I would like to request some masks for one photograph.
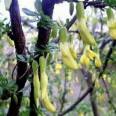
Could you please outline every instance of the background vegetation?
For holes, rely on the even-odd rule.
[[[73,49],[75,49],[77,55],[76,62],[80,64],[80,59],[83,54],[84,48],[85,50],[85,45],[80,37],[78,26],[78,18],[76,14],[75,15],[76,4],[80,1],[76,0],[42,0],[42,2],[36,0],[35,11],[32,11],[29,9],[24,8],[23,11],[27,16],[26,18],[21,17],[19,9],[18,0],[12,0],[12,3],[8,11],[10,20],[9,23],[7,18],[0,18],[0,116],[26,116],[31,115],[38,116],[64,116],[62,115],[71,116],[109,116],[116,116],[116,39],[112,39],[108,32],[106,9],[110,7],[113,11],[115,15],[116,11],[116,0],[82,0],[85,7],[85,14],[87,22],[87,26],[90,31],[96,40],[98,49],[102,64],[98,69],[92,60],[88,66],[82,65],[80,69],[74,70],[70,69],[63,63],[60,50],[59,31],[62,26],[67,28],[68,35],[72,37],[68,39],[68,42],[73,43]],[[51,113],[47,110],[40,101],[40,106],[36,109],[34,98],[33,77],[33,73],[31,65],[32,61],[35,60],[39,62],[39,57],[42,55],[47,56],[47,60],[46,73],[49,79],[48,86],[49,96],[52,102],[55,106],[57,110],[55,113]],[[62,4],[62,2],[68,2],[70,7],[68,12],[70,13],[71,19],[67,19],[65,23],[60,20],[52,20],[53,13],[55,4]],[[38,26],[33,26],[32,23],[33,22]],[[96,48],[91,47],[94,52]]]

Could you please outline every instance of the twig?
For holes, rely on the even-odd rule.
[[[67,92],[66,88],[67,86],[66,76],[65,76],[64,89],[64,90],[61,100],[61,107],[59,112],[62,112],[64,105],[65,101],[65,97]]]
[[[100,72],[99,77],[100,78],[106,69],[108,64],[108,62],[113,52],[113,49],[116,45],[116,41],[114,39],[114,42],[113,40],[110,48],[106,56],[105,61],[103,65],[102,71]]]
[[[85,7],[90,6],[94,6],[96,8],[103,8],[107,6],[107,4],[101,1],[92,1],[86,0],[82,2],[87,6]],[[69,2],[73,2],[78,3],[80,1],[78,0],[63,0]]]
[[[78,30],[72,31],[74,30],[70,30],[69,33],[79,33],[79,31]]]
[[[14,73],[17,66],[17,63],[14,67],[11,75],[12,79],[14,79]]]
[[[111,38],[107,38],[107,40],[105,36],[103,40],[101,43],[100,48],[99,46],[100,52],[103,51],[104,47],[112,41]]]
[[[106,69],[108,64],[108,62],[113,52],[113,48],[116,46],[116,42],[114,39],[114,42],[113,40],[110,48],[106,56],[105,61],[103,65],[102,71],[101,71],[99,75],[99,80],[101,78],[104,85],[107,96],[109,100],[109,103],[114,110],[115,114],[116,112],[116,108],[114,104],[113,103],[112,99],[111,99],[109,91],[106,83],[105,82],[104,78],[102,76]]]
[[[27,68],[23,74],[18,78],[21,79],[26,75],[30,68],[27,67]],[[13,69],[12,74],[12,79],[14,79],[14,74],[16,67],[17,69],[17,63]]]
[[[94,84],[92,87],[88,88],[84,94],[73,104],[70,106],[68,107],[70,108],[68,108],[64,111],[61,113],[60,112],[58,116],[62,116],[68,113],[74,109],[74,107],[75,109],[77,105],[90,93],[93,89]]]
[[[75,14],[74,16],[66,26],[67,30],[69,30],[72,25],[73,25],[77,18]]]
[[[103,77],[101,77],[103,83],[105,88],[106,94],[108,98],[109,101],[108,101],[111,106],[113,108],[115,115],[116,113],[116,108],[114,104],[113,105],[113,101],[110,95],[108,87]]]
[[[93,97],[94,93],[94,91],[91,91],[90,94],[90,100],[93,112],[94,116],[99,116],[98,110],[95,97]],[[86,81],[89,89],[91,87],[93,82],[92,81],[92,75],[89,71],[85,71],[83,68],[81,71],[84,76],[85,78],[86,76]]]

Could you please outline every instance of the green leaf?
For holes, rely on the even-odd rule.
[[[51,20],[49,16],[45,15],[42,13],[41,15],[41,19],[39,23],[38,22],[38,27],[42,27],[46,29],[51,28],[54,24],[52,20]]]
[[[18,103],[18,99],[16,95],[14,93],[13,97],[16,103]]]
[[[2,75],[0,75],[0,87],[4,87],[7,86],[8,82],[7,78],[6,78]]]
[[[28,62],[29,60],[30,59],[26,57],[28,56],[22,55],[17,55],[17,60],[24,62]]]
[[[40,0],[36,0],[34,6],[35,4],[35,7],[39,14],[40,12],[40,15],[43,11],[42,10],[42,4]]]
[[[22,9],[25,14],[29,16],[39,16],[39,14],[26,8],[24,8]]]
[[[0,87],[0,97],[3,93],[3,89],[4,88]]]
[[[104,0],[105,3],[112,7],[116,7],[116,0]]]
[[[16,81],[14,80],[8,80],[8,86],[6,87],[11,88],[14,86],[16,86]]]

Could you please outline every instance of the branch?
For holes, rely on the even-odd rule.
[[[68,107],[70,108],[68,108],[64,111],[57,116],[62,116],[68,113],[74,109],[75,109],[78,104],[93,90],[93,86],[89,88],[88,88],[84,94],[73,104],[70,106]]]
[[[88,4],[85,6],[94,6],[96,8],[100,8],[101,9],[106,7],[107,5],[107,4],[101,1],[90,1],[85,3]]]
[[[64,89],[64,90],[61,100],[61,107],[59,112],[63,112],[62,111],[64,107],[65,102],[66,100],[65,99],[67,92],[66,86],[67,88],[66,74],[65,76]]]
[[[112,41],[111,38],[107,38],[106,40],[106,36],[101,43],[100,48],[99,46],[100,52],[101,52],[107,44],[108,44]]]
[[[102,71],[100,72],[99,77],[100,78],[106,69],[108,64],[108,62],[113,52],[113,49],[116,45],[116,41],[114,39],[114,42],[113,40],[110,48],[106,56],[105,61],[103,65]]]
[[[87,6],[85,7],[90,6],[94,6],[96,8],[103,8],[107,6],[107,4],[102,1],[92,1],[86,0],[82,2]],[[69,2],[73,2],[77,3],[81,0],[63,0]]]
[[[103,77],[101,78],[104,85],[107,96],[109,101],[108,101],[111,106],[113,108],[115,115],[116,113],[116,109],[115,105],[114,105],[111,97],[109,91],[108,87]]]
[[[16,0],[12,0],[12,3],[10,9],[9,13],[10,11],[11,27],[13,35],[13,36],[12,40],[13,39],[15,44],[16,54],[25,55],[26,55],[25,48],[24,50],[25,46],[25,39],[21,24],[21,20],[19,8],[18,1]],[[17,78],[16,83],[18,87],[18,89],[17,91],[18,95],[17,93],[16,97],[17,95],[18,103],[16,101],[13,97],[12,95],[11,100],[11,101],[9,110],[7,116],[18,116],[19,114],[19,109],[20,107],[23,94],[21,91],[19,94],[18,92],[18,91],[19,91],[24,87],[27,77],[28,74],[27,73],[24,75],[23,75],[27,69],[27,63],[20,61],[17,60]],[[19,77],[23,76],[22,75],[24,76],[20,79],[19,78]]]
[[[103,65],[102,71],[99,73],[99,78],[101,78],[104,85],[107,96],[109,100],[109,103],[114,110],[115,114],[116,112],[116,108],[112,101],[108,88],[106,83],[105,82],[104,78],[102,76],[106,69],[110,58],[113,52],[113,48],[116,46],[116,42],[114,39],[114,42],[113,40],[110,48],[106,56],[105,61]]]
[[[106,7],[107,5],[104,3],[100,1],[90,1],[86,0],[84,3],[84,6],[85,8],[89,6],[94,6],[96,8],[100,8],[101,9]],[[69,31],[69,28],[73,25],[76,20],[77,19],[76,14],[75,14],[68,24],[67,23],[66,27]],[[71,1],[78,3],[76,2],[80,2],[77,0],[65,0],[63,1],[71,2],[73,2]]]
[[[79,35],[79,31],[77,30],[73,30],[75,31],[71,30],[67,32],[72,33],[78,33]]]
[[[69,30],[72,25],[73,25],[77,18],[75,14],[74,16],[66,26],[67,30]]]
[[[93,112],[94,116],[99,116],[98,110],[95,97],[94,95],[94,91],[91,91],[90,94],[90,100]],[[86,81],[89,89],[91,87],[93,82],[92,81],[92,75],[89,71],[85,71],[83,68],[81,71],[82,73],[86,79]]]

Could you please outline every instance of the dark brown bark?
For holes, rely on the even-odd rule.
[[[99,116],[98,109],[96,102],[95,94],[94,91],[91,91],[90,94],[90,101],[92,109],[94,116]],[[89,88],[92,84],[92,81],[91,76],[88,77],[90,77],[87,81],[88,86]]]
[[[97,106],[96,101],[94,90],[93,88],[93,91],[90,92],[90,101],[92,109],[94,116],[99,116],[98,110]],[[84,76],[84,77],[86,80],[88,87],[89,88],[91,88],[93,85],[92,78],[92,74],[90,72],[86,71],[83,69],[81,70]]]
[[[48,41],[49,41],[50,29],[47,29],[40,27],[38,29],[38,38],[36,46],[38,49],[42,49],[41,48],[45,49],[44,46],[47,45]]]
[[[33,83],[31,83],[31,87],[30,100],[30,116],[34,115],[32,116],[38,116],[37,108],[34,100],[34,92]]]
[[[10,12],[11,26],[12,31],[14,39],[13,37],[12,39],[14,40],[15,46],[16,54],[25,55],[26,55],[25,48],[25,38],[22,28],[21,24],[21,20],[19,8],[18,1],[16,0],[12,0],[12,2],[9,12]],[[22,89],[24,87],[26,80],[27,76],[27,72],[21,79],[20,77],[24,74],[27,69],[27,63],[21,61],[17,61],[17,78],[16,83],[18,87],[17,93],[18,102],[17,104],[16,100],[15,100],[12,95],[11,100],[11,101],[9,110],[7,116],[18,116],[19,114],[19,109],[21,104],[22,96],[23,95],[22,92],[19,92],[18,94],[18,91]]]

